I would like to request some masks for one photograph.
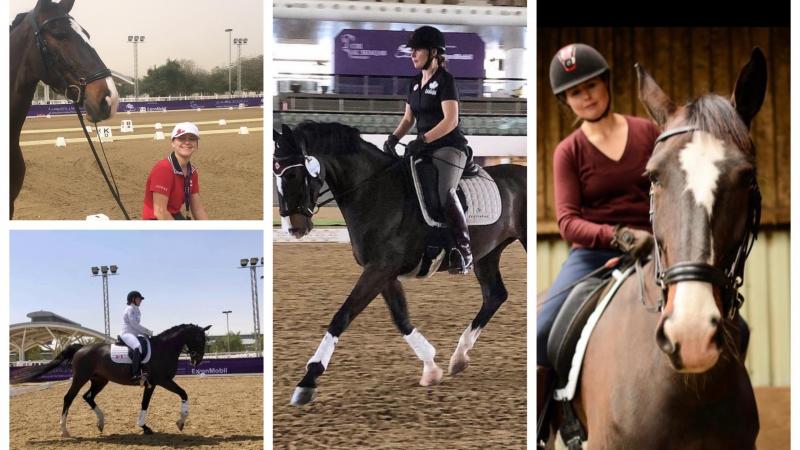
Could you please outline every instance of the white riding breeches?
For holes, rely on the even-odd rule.
[[[125,333],[120,335],[121,339],[130,347],[134,349],[139,349],[141,352],[141,347],[139,342],[136,336],[132,334],[128,333]]]

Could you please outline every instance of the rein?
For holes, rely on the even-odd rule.
[[[90,83],[111,76],[111,71],[105,66],[88,76],[80,78],[78,84],[70,84],[63,75],[59,73],[53,68],[55,64],[48,50],[46,41],[41,35],[43,27],[52,22],[60,20],[69,20],[73,18],[67,14],[50,18],[40,24],[36,22],[35,15],[32,11],[27,14],[27,19],[34,31],[34,38],[44,64],[46,77],[52,74],[56,76],[57,89],[63,90],[64,94],[73,104],[84,134],[88,142],[98,166],[113,197],[123,213],[126,220],[130,220],[129,214],[123,205],[120,196],[119,191],[102,145],[102,141],[98,139],[111,175],[111,180],[106,173],[86,128],[82,114],[79,106],[85,101],[85,88]],[[75,91],[74,99],[70,94]]]
[[[340,199],[354,192],[375,179],[380,175],[382,175],[387,172],[395,166],[405,161],[405,158],[396,160],[381,170],[374,173],[354,186],[339,194]],[[334,196],[322,202],[316,202],[314,209],[315,214],[321,207],[335,200]],[[319,193],[318,197],[330,192],[330,188],[329,188]]]

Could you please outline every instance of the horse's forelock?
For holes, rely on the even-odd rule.
[[[728,99],[714,94],[707,94],[686,105],[686,123],[696,126],[724,142],[730,142],[743,151],[752,154],[752,142],[749,136],[749,131]]]

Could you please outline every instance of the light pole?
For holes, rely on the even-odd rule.
[[[222,313],[226,315],[227,342],[227,346],[228,352],[229,354],[231,352],[230,341],[229,320],[229,314],[233,311],[230,310],[222,311]]]
[[[98,276],[102,277],[103,300],[104,314],[105,334],[110,337],[109,301],[108,296],[108,275],[117,275],[118,266],[114,265],[102,266],[99,267],[95,266],[91,267],[92,276]]]
[[[138,44],[140,43],[144,44],[145,36],[141,35],[128,35],[128,43],[133,43],[134,53],[134,96],[137,100],[139,96],[138,83]]]
[[[233,42],[237,47],[237,92],[240,96],[242,91],[241,84],[241,46],[247,44],[248,40],[247,38],[234,38]]]
[[[256,271],[257,267],[263,267],[263,257],[260,258],[260,263],[258,257],[253,257],[248,259],[244,258],[240,260],[240,268],[250,268],[250,280],[253,310],[254,332],[256,351],[259,355],[261,354],[260,335],[259,310],[258,305],[257,282],[258,277]]]
[[[229,52],[228,75],[228,91],[229,99],[231,96],[231,71],[232,67],[231,60],[231,54],[232,50],[231,41],[231,36],[232,28],[225,29],[225,30],[229,35]]]

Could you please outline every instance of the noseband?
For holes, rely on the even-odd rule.
[[[761,211],[761,195],[755,176],[749,190],[747,220],[745,226],[745,231],[740,242],[733,263],[726,269],[721,269],[703,262],[679,262],[663,271],[660,247],[655,232],[656,228],[655,217],[654,191],[652,182],[650,192],[650,219],[654,235],[655,264],[655,278],[662,291],[662,297],[660,305],[664,306],[669,285],[685,281],[699,281],[709,283],[720,289],[724,312],[732,320],[744,301],[744,297],[737,291],[742,285],[745,262],[751,250],[759,230]],[[655,144],[665,141],[673,136],[702,130],[695,126],[682,126],[664,132],[656,138]]]
[[[85,88],[91,82],[111,76],[111,72],[108,68],[104,66],[99,70],[78,80],[78,84],[70,84],[68,80],[59,72],[55,70],[55,62],[48,49],[46,40],[42,37],[42,29],[49,23],[61,20],[73,20],[73,18],[67,14],[50,18],[39,24],[36,21],[34,12],[32,11],[27,14],[27,19],[34,31],[34,39],[41,55],[45,68],[46,75],[53,75],[56,81],[55,88],[64,92],[65,96],[75,103],[82,104],[85,98]],[[74,98],[69,94],[74,91],[76,95]],[[82,29],[86,33],[88,38],[88,32]]]

